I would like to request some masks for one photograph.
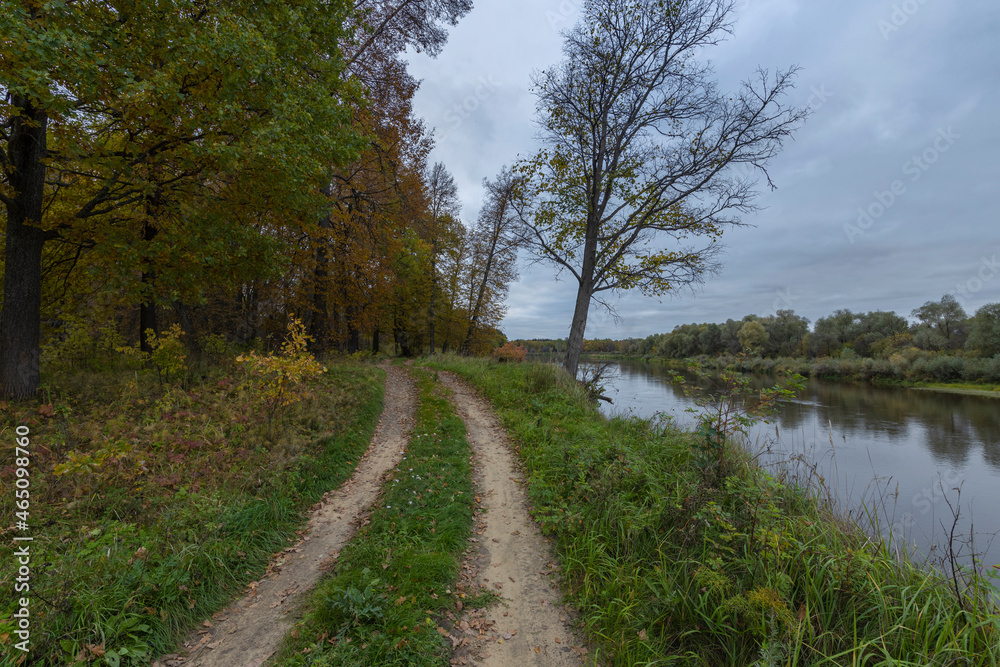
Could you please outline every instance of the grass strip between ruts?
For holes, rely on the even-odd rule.
[[[389,476],[368,521],[342,551],[333,570],[313,591],[305,618],[298,623],[271,664],[292,667],[308,665],[338,667],[346,665],[447,665],[451,647],[437,631],[436,615],[454,607],[458,596],[454,585],[471,530],[474,504],[469,448],[464,427],[434,375],[420,369],[410,369],[418,384],[420,395],[415,427],[405,457]]]

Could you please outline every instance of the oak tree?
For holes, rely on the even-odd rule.
[[[1,199],[7,211],[4,298],[0,321],[0,395],[18,398],[33,394],[38,388],[42,253],[45,242],[87,237],[95,246],[108,226],[140,224],[142,243],[152,243],[163,227],[184,219],[191,196],[199,191],[211,197],[210,184],[238,180],[248,174],[263,175],[280,190],[298,192],[315,203],[325,163],[346,161],[357,148],[344,99],[355,94],[345,77],[340,48],[350,7],[346,0],[305,0],[263,4],[246,0],[206,3],[196,0],[139,0],[84,3],[57,0],[46,3],[19,1],[6,3],[0,17],[0,137]],[[137,267],[152,285],[150,267]],[[280,188],[280,182],[297,184],[297,188]],[[242,181],[241,188],[262,186]],[[72,199],[71,206],[52,203]],[[306,201],[294,202],[301,211]]]

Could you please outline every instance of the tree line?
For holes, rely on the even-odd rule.
[[[516,244],[511,228],[512,173],[505,171],[485,182],[487,197],[474,224],[463,223],[455,181],[443,164],[427,164],[434,137],[411,107],[418,86],[402,57],[407,48],[436,56],[447,41],[447,28],[471,11],[472,0],[299,0],[281,3],[186,0],[79,3],[8,2],[0,18],[0,182],[3,299],[0,310],[0,397],[30,397],[38,389],[43,351],[73,336],[125,336],[146,349],[164,327],[177,323],[191,349],[220,338],[233,345],[277,345],[291,314],[305,323],[315,351],[394,350],[405,355],[440,349],[487,350],[504,341],[499,330],[508,285],[515,277]]]
[[[818,319],[812,327],[807,319],[789,310],[779,310],[776,314],[763,317],[748,315],[738,321],[730,319],[723,323],[686,324],[675,327],[670,333],[655,334],[641,340],[619,341],[617,352],[679,359],[702,355],[745,354],[767,358],[791,357],[806,358],[835,357],[889,358],[910,349],[975,357],[992,357],[1000,353],[1000,303],[986,304],[970,316],[952,295],[946,295],[939,300],[927,302],[910,313],[911,320],[890,311],[853,312],[845,308]]]
[[[812,323],[788,309],[763,317],[751,314],[739,320],[729,319],[721,323],[695,323],[676,326],[671,332],[624,340],[586,339],[581,349],[587,354],[678,360],[696,358],[736,364],[740,370],[751,372],[789,370],[806,375],[850,378],[859,380],[968,381],[1000,382],[1000,303],[987,303],[970,315],[952,295],[944,295],[940,300],[927,302],[912,311],[908,318],[891,311],[854,312],[843,308]],[[567,347],[565,339],[515,341],[533,355],[562,354]]]

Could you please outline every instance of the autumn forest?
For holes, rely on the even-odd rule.
[[[76,337],[110,349],[128,342],[150,351],[150,338],[176,325],[190,350],[222,345],[276,347],[292,315],[304,322],[314,352],[388,351],[406,355],[427,349],[478,351],[503,343],[497,330],[515,261],[507,201],[512,183],[509,171],[486,183],[487,198],[477,221],[461,220],[455,184],[445,165],[427,163],[434,137],[410,106],[417,86],[402,57],[407,48],[434,54],[445,44],[447,28],[471,9],[470,0],[446,0],[431,3],[307,2],[289,3],[187,3],[185,11],[163,10],[158,3],[24,3],[0,16],[3,44],[0,140],[1,197],[6,217],[3,314],[0,318],[0,386],[5,397],[24,397],[36,391],[48,348]]]

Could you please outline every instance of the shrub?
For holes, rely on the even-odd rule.
[[[235,347],[223,336],[215,333],[208,333],[203,335],[199,338],[199,342],[202,354],[210,360],[213,364],[220,365],[228,365],[231,363],[236,351]]]
[[[526,359],[527,349],[510,342],[509,342],[495,349],[492,354],[493,359],[500,363],[509,362],[522,362]]]
[[[147,328],[147,335],[152,351],[148,358],[156,368],[161,381],[166,380],[185,371],[186,348],[180,339],[184,335],[179,324],[173,324],[158,337],[153,330]]]
[[[112,358],[115,351],[126,344],[112,323],[98,327],[77,317],[66,316],[56,332],[51,333],[41,350],[43,363],[54,369],[65,370],[85,369],[98,370]]]
[[[306,349],[309,338],[305,333],[305,325],[299,320],[293,317],[288,325],[288,333],[280,354],[264,356],[255,351],[238,357],[236,361],[248,375],[248,384],[260,402],[261,412],[267,417],[267,438],[273,441],[273,424],[276,417],[280,418],[288,407],[304,398],[306,381],[317,377],[327,370]]]
[[[927,367],[933,379],[942,382],[952,381],[961,379],[963,370],[965,363],[963,359],[947,356],[939,356],[929,361]]]
[[[146,329],[146,336],[151,348],[152,352],[148,353],[135,346],[120,345],[115,348],[126,363],[126,367],[133,368],[140,368],[148,362],[153,364],[156,369],[160,382],[164,382],[186,370],[186,348],[180,339],[184,335],[179,325],[174,324],[158,336],[153,329]]]
[[[1000,354],[990,359],[984,361],[983,374],[983,380],[992,383],[1000,383]]]

